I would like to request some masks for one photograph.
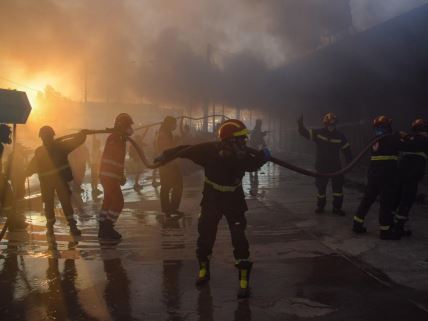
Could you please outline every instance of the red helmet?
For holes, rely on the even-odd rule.
[[[53,128],[49,126],[44,126],[40,128],[39,133],[39,137],[42,138],[40,139],[51,138],[55,136],[55,132]]]
[[[114,127],[115,128],[125,129],[129,127],[134,123],[130,115],[126,113],[122,113],[118,115],[115,120]]]
[[[428,123],[423,119],[420,118],[413,121],[411,126],[413,130],[417,132],[424,131],[428,131]]]
[[[337,121],[337,117],[334,113],[330,112],[324,115],[322,120],[325,126],[335,125]]]
[[[377,127],[390,127],[392,124],[392,119],[384,115],[380,115],[375,118],[373,122],[373,126],[376,128]]]
[[[249,132],[247,128],[244,123],[239,120],[235,119],[231,119],[224,121],[220,126],[219,131],[218,129],[218,134],[221,140],[224,140],[236,137],[248,136]]]

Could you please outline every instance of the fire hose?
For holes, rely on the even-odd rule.
[[[303,175],[313,177],[331,177],[343,175],[351,170],[356,166],[375,143],[387,136],[392,134],[386,134],[375,138],[369,142],[361,152],[355,157],[353,161],[339,171],[327,173],[323,173],[312,171],[299,167],[288,162],[271,156],[268,161]],[[185,155],[186,152],[203,144],[212,144],[215,142],[196,144],[197,145],[184,146],[176,152],[160,162],[152,163],[149,162],[140,146],[130,137],[126,137],[126,138],[136,150],[141,160],[146,167],[150,169],[156,169],[180,157]],[[102,130],[90,130],[86,129],[82,131],[85,135],[106,134],[115,132],[116,130],[111,128],[107,128]],[[63,136],[56,139],[57,141],[66,140],[74,137],[77,134],[71,134],[69,135]],[[7,220],[0,234],[0,241],[1,241],[7,229],[8,224]],[[248,152],[254,155],[260,152],[258,150],[247,147]],[[149,126],[153,126],[156,124],[152,124]]]

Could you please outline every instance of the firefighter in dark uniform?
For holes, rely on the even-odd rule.
[[[400,235],[395,229],[393,223],[393,216],[392,212],[396,195],[398,179],[397,174],[397,164],[400,151],[406,151],[407,144],[403,143],[399,133],[393,133],[392,126],[392,121],[389,117],[383,115],[374,118],[374,129],[376,137],[386,134],[391,134],[383,138],[372,146],[371,155],[368,171],[366,189],[362,200],[354,217],[353,227],[353,231],[358,234],[368,232],[363,224],[364,220],[372,205],[376,200],[379,195],[380,205],[379,212],[380,238],[386,240],[396,240],[400,239]]]
[[[245,211],[248,211],[242,186],[242,179],[245,173],[255,171],[261,167],[270,157],[269,151],[265,149],[253,156],[246,151],[246,145],[248,130],[240,120],[231,119],[224,122],[219,129],[220,142],[197,145],[193,148],[182,151],[180,157],[188,159],[203,167],[205,171],[205,181],[201,206],[201,213],[198,224],[197,257],[199,261],[199,276],[196,283],[199,287],[209,281],[210,277],[209,259],[215,242],[218,224],[223,215],[226,217],[231,233],[234,250],[234,256],[236,260],[236,266],[239,270],[240,287],[238,297],[249,297],[249,280],[252,263],[249,259],[249,244],[245,235],[246,223]],[[161,160],[187,146],[183,145],[166,151],[156,160]]]
[[[10,173],[3,173],[3,163],[2,165],[4,148],[3,144],[11,144],[11,134],[12,132],[9,126],[5,124],[0,124],[0,212],[8,218],[8,227],[10,231],[18,230],[22,230],[26,228],[27,224],[25,221],[25,216],[16,213],[14,206],[14,195],[13,190],[10,183],[9,184]],[[10,165],[9,168],[10,171]]]
[[[179,209],[182,197],[183,185],[183,180],[181,170],[178,162],[174,161],[159,168],[160,182],[160,192],[161,210],[167,216],[180,216],[184,214]],[[177,126],[177,122],[175,118],[170,116],[166,116],[159,130],[157,138],[157,145],[156,147],[158,151],[163,151],[172,148],[176,146],[176,140],[174,139],[173,132]]]
[[[408,220],[410,211],[417,197],[418,185],[420,181],[424,178],[426,165],[428,157],[428,123],[422,119],[416,119],[412,124],[412,133],[403,138],[408,145],[408,151],[403,152],[399,161],[398,169],[399,177],[399,186],[396,206],[397,210],[395,217],[396,221],[396,229],[399,234],[409,236],[411,235],[411,231],[405,229],[405,225]]]
[[[81,235],[81,231],[77,228],[75,220],[73,216],[74,212],[71,201],[71,190],[69,184],[73,179],[72,173],[68,159],[69,154],[84,143],[86,139],[86,135],[85,131],[81,131],[72,138],[64,139],[54,139],[55,133],[52,127],[48,126],[43,126],[39,132],[39,136],[44,144],[37,148],[33,157],[28,166],[26,173],[27,177],[37,173],[39,178],[42,197],[47,224],[48,234],[53,234],[53,228],[56,220],[54,206],[55,192],[57,195],[70,229],[70,234],[78,236]]]
[[[349,143],[343,133],[339,132],[336,128],[337,119],[334,113],[326,113],[323,118],[324,128],[318,129],[307,129],[304,125],[302,115],[298,120],[298,128],[300,135],[312,141],[316,144],[316,158],[315,169],[319,172],[334,172],[341,169],[340,152],[342,151],[345,157],[346,162],[350,163],[353,157]],[[333,213],[342,216],[346,213],[342,210],[343,198],[344,175],[331,177],[333,194]],[[326,203],[326,190],[329,178],[324,177],[317,177],[315,181],[318,192],[316,213],[323,213]]]

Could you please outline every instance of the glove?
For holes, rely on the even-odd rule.
[[[303,125],[303,114],[298,118],[297,122],[300,127],[304,126]]]
[[[120,185],[123,186],[126,184],[127,180],[128,179],[124,176],[123,176],[120,182]]]
[[[264,158],[263,158],[266,162],[270,160],[272,157],[271,153],[269,149],[265,147],[265,148],[262,149],[263,154]]]
[[[166,158],[164,153],[162,153],[162,154],[158,156],[155,158],[154,157],[154,161],[155,163],[159,163],[165,161]]]

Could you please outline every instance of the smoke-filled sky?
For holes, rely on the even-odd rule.
[[[49,84],[72,99],[81,100],[84,92],[85,74],[87,79],[88,99],[93,100],[118,100],[143,99],[157,103],[192,106],[210,100],[232,105],[263,104],[267,76],[269,72],[292,60],[310,52],[334,38],[343,37],[352,30],[360,31],[423,4],[428,0],[178,0],[11,0],[2,0],[0,4],[0,87],[21,89],[33,92],[44,87]]]

